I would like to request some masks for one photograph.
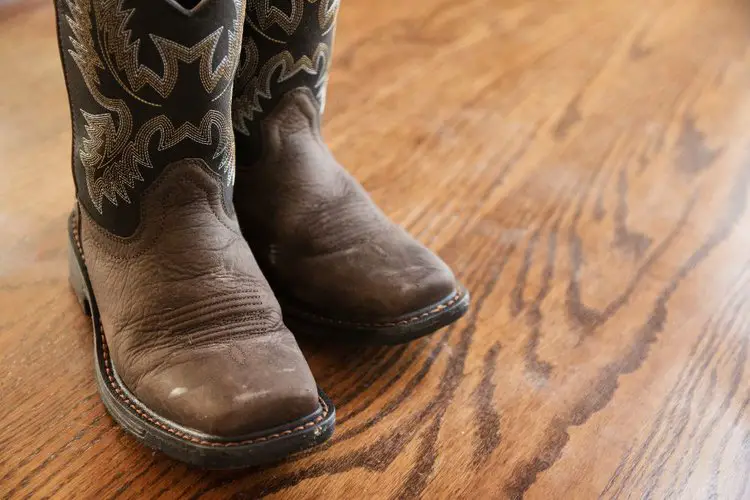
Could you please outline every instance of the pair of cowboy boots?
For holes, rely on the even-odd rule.
[[[178,459],[209,468],[245,467],[272,461],[326,440],[334,430],[335,406],[317,386],[292,333],[379,343],[399,343],[424,335],[454,321],[466,311],[470,299],[443,262],[384,216],[354,179],[336,162],[320,137],[320,124],[338,2],[329,0],[187,0],[56,0],[59,41],[72,116],[73,140],[72,166],[77,200],[69,221],[71,285],[94,324],[96,376],[102,399],[114,419],[144,443]]]

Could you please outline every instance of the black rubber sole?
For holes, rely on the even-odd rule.
[[[323,339],[334,340],[341,342],[361,343],[381,345],[393,345],[405,343],[430,334],[457,321],[468,311],[470,304],[470,294],[466,289],[461,288],[442,300],[425,308],[386,322],[370,323],[333,319],[307,312],[301,306],[286,302],[280,297],[285,323],[293,333]]]
[[[320,406],[316,412],[300,420],[250,435],[227,438],[205,434],[179,425],[154,413],[129,392],[118,376],[110,359],[97,308],[79,242],[75,212],[69,222],[70,251],[69,260],[71,285],[85,313],[92,318],[94,335],[96,380],[102,401],[113,419],[140,442],[173,458],[202,468],[213,469],[230,469],[254,467],[279,461],[289,455],[315,446],[327,440],[333,434],[335,423],[335,407],[322,390],[318,389]]]

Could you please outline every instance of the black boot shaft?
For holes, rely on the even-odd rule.
[[[174,0],[56,0],[59,40],[71,107],[73,132],[73,169],[79,202],[101,227],[120,236],[132,235],[140,223],[140,196],[170,163],[189,158],[201,159],[221,178],[225,188],[227,204],[231,204],[231,186],[234,174],[234,147],[230,110],[233,80],[241,45],[244,0],[202,0],[189,10]]]
[[[236,76],[232,112],[237,145],[237,163],[241,166],[251,166],[262,156],[261,122],[276,106],[289,91],[300,88],[308,88],[322,111],[324,102],[339,0],[250,0],[247,4],[241,60]]]

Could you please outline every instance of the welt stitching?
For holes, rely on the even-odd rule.
[[[324,419],[328,413],[328,408],[324,401],[319,397],[318,399],[323,409],[323,413],[311,421],[291,429],[269,435],[243,441],[223,442],[206,441],[186,434],[178,430],[161,423],[157,421],[135,406],[122,392],[117,386],[111,371],[109,360],[108,350],[105,337],[103,331],[103,327],[100,322],[102,348],[102,352],[105,366],[105,370],[111,387],[116,393],[120,399],[132,409],[142,418],[164,430],[181,438],[199,444],[215,447],[227,447],[252,444],[265,441],[287,435],[312,427]]]
[[[162,429],[183,439],[199,444],[214,447],[231,447],[243,445],[248,445],[273,439],[283,436],[289,435],[306,429],[315,426],[328,416],[329,409],[325,401],[319,397],[318,400],[323,410],[322,414],[311,421],[293,428],[280,432],[252,439],[241,441],[219,442],[203,440],[186,434],[178,430],[161,423],[152,418],[132,403],[130,399],[125,396],[119,388],[112,374],[109,359],[109,354],[106,339],[104,333],[103,325],[99,321],[100,335],[102,346],[103,361],[105,365],[105,369],[110,386],[122,401],[130,407],[141,418]],[[85,262],[77,229],[74,225],[73,230],[74,238],[82,259]]]
[[[302,311],[296,310],[294,311],[296,315],[311,318],[329,323],[354,326],[375,327],[402,326],[415,322],[442,311],[450,307],[460,300],[463,296],[465,292],[459,291],[447,302],[439,305],[430,310],[415,316],[392,322],[370,323],[339,320]]]

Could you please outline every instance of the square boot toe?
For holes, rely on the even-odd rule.
[[[257,433],[302,419],[314,413],[319,407],[317,387],[303,356],[287,331],[279,340],[279,334],[269,334],[223,345],[194,348],[175,353],[155,368],[148,371],[134,385],[126,384],[141,402],[158,415],[185,427],[210,435],[222,437],[237,437]]]
[[[459,286],[450,268],[437,256],[424,247],[414,244],[406,250],[390,253],[379,253],[372,250],[373,246],[368,245],[349,250],[345,254],[337,253],[289,262],[289,267],[293,267],[292,278],[285,279],[286,286],[279,287],[288,291],[284,295],[292,299],[305,309],[325,317],[347,321],[370,322],[374,323],[392,321],[431,307],[456,293]],[[399,253],[401,258],[393,259]]]

